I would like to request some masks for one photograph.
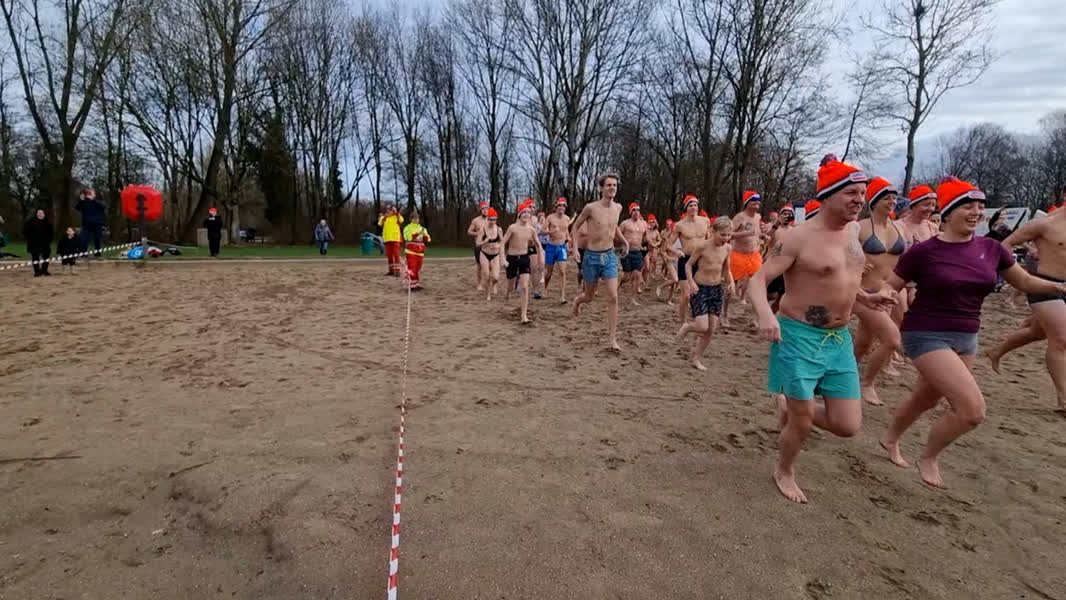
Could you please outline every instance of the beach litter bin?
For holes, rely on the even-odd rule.
[[[372,254],[375,248],[375,242],[372,234],[364,232],[361,236],[361,251],[363,255],[368,255]]]

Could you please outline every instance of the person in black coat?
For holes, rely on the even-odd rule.
[[[75,269],[77,255],[84,250],[88,251],[88,247],[83,245],[72,226],[66,229],[66,235],[60,237],[56,245],[56,253],[61,259],[62,266],[69,267],[68,271],[71,275],[76,274]]]
[[[33,264],[34,276],[49,276],[47,261],[51,254],[51,245],[54,239],[54,227],[47,218],[44,209],[38,209],[33,218],[26,222],[23,231],[27,247],[33,261],[43,261],[42,264]]]
[[[218,256],[220,249],[221,233],[223,225],[223,221],[219,215],[216,208],[212,207],[209,211],[208,217],[203,221],[203,227],[207,230],[207,234],[209,245],[210,256],[214,257]]]
[[[103,228],[107,220],[106,206],[96,198],[95,192],[91,189],[87,188],[82,191],[74,209],[81,213],[81,242],[87,251],[91,241],[95,248],[97,257],[101,256]]]

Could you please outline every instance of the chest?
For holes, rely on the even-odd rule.
[[[677,225],[677,228],[680,238],[684,240],[696,240],[706,238],[707,228],[698,222],[690,223],[683,222]]]
[[[841,236],[823,240],[805,245],[797,259],[798,267],[817,276],[830,277],[840,274],[860,274],[865,264],[865,256],[857,239],[849,236]]]
[[[616,210],[612,207],[594,206],[590,211],[588,221],[592,231],[602,232],[612,228],[617,222],[620,209]]]

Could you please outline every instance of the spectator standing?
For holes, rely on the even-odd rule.
[[[397,276],[401,275],[401,248],[403,240],[401,233],[401,226],[404,222],[404,218],[397,210],[395,205],[390,204],[386,206],[385,213],[379,215],[378,226],[382,228],[382,234],[388,266],[387,276]]]
[[[212,207],[209,210],[208,217],[203,221],[203,226],[207,231],[210,255],[212,257],[217,257],[220,251],[221,234],[223,222],[216,208]]]
[[[320,255],[326,255],[327,253],[329,242],[333,240],[334,237],[325,219],[322,219],[316,226],[314,232],[314,238],[319,247]]]
[[[95,256],[100,257],[102,248],[103,228],[106,222],[106,206],[96,198],[94,190],[85,187],[81,193],[75,208],[81,215],[81,244],[88,251],[90,240],[96,250]]]
[[[77,236],[73,227],[68,227],[65,232],[65,236],[60,238],[57,244],[56,252],[61,259],[62,266],[67,266],[69,274],[75,275],[76,255],[84,249],[89,250],[82,243]]]
[[[52,223],[48,220],[44,209],[38,209],[33,217],[24,224],[23,233],[27,247],[33,261],[34,277],[49,276],[48,263],[51,253],[51,247],[54,237],[54,229]],[[42,261],[39,265],[36,261]]]

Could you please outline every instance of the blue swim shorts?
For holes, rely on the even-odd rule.
[[[544,244],[545,256],[545,262],[546,266],[550,266],[558,262],[563,263],[567,262],[568,258],[567,248],[566,244],[557,244],[548,243]]]
[[[773,344],[770,349],[767,390],[772,393],[780,393],[797,400],[812,400],[816,394],[829,398],[852,399],[861,398],[859,376],[854,354],[852,337],[847,327],[832,329],[820,328],[782,316],[778,316],[781,330],[781,341]]]
[[[614,249],[601,251],[585,249],[582,254],[582,263],[581,267],[583,279],[587,283],[595,283],[601,280],[618,278],[618,261]]]

